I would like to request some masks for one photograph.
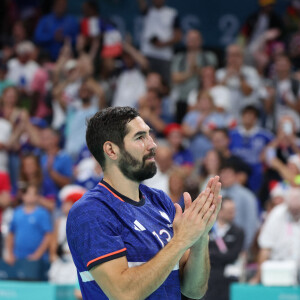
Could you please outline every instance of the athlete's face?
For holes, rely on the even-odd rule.
[[[149,127],[145,123],[142,118],[138,117],[130,121],[127,126],[129,130],[128,134],[124,137],[124,148],[120,150],[120,157],[118,163],[119,168],[124,175],[128,178],[136,182],[140,182],[149,178],[153,177],[156,173],[157,168],[155,162],[154,155],[155,157],[156,147],[157,147],[152,138],[149,134]]]

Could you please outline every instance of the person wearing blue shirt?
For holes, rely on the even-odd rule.
[[[155,156],[156,146],[149,132],[150,128],[132,107],[110,107],[95,114],[88,122],[86,137],[88,147],[103,169],[104,177],[102,181],[74,204],[69,213],[67,221],[67,237],[71,253],[78,272],[78,277],[83,299],[95,300],[110,299],[166,299],[181,300],[181,293],[190,298],[201,298],[205,293],[209,276],[208,233],[216,219],[221,203],[219,176],[211,178],[205,192],[201,193],[193,203],[189,194],[184,192],[185,204],[184,214],[178,204],[174,205],[169,197],[162,191],[139,184],[144,180],[153,176],[156,172]]]
[[[34,261],[37,261],[41,259],[47,261],[48,259],[48,249],[51,241],[52,225],[50,213],[44,208],[38,205],[38,198],[39,196],[37,187],[33,185],[29,185],[24,191],[23,198],[23,204],[15,209],[6,241],[6,249],[7,255],[5,259],[7,263],[14,264],[16,259],[26,259]]]
[[[44,185],[43,183],[44,192],[54,195],[56,197],[56,201],[57,207],[60,207],[60,202],[58,198],[58,193],[61,188],[66,185],[70,183],[72,178],[73,165],[72,158],[65,152],[60,149],[59,144],[60,137],[58,132],[53,129],[49,127],[42,130],[42,149],[44,150],[44,154],[41,157],[41,164],[43,173],[43,177]]]
[[[67,0],[55,0],[53,7],[53,12],[41,18],[36,28],[34,38],[36,43],[45,49],[45,50],[50,52],[51,57],[54,61],[57,59],[60,50],[66,38],[69,38],[72,44],[75,45],[76,38],[79,33],[79,24],[75,17],[70,15],[66,14],[67,4]]]
[[[263,164],[261,160],[261,155],[266,146],[273,140],[274,136],[271,132],[263,128],[259,127],[258,123],[259,111],[255,106],[249,105],[244,108],[242,112],[242,123],[237,129],[230,131],[230,149],[233,154],[238,156],[246,162],[251,168],[251,174],[248,180],[248,186],[253,192],[257,193],[260,189],[263,178]]]

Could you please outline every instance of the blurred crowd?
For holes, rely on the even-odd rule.
[[[228,288],[231,281],[248,281],[258,284],[261,280],[261,265],[267,260],[293,260],[299,271],[300,264],[300,180],[300,0],[291,0],[280,16],[275,12],[276,0],[259,0],[257,10],[247,18],[236,37],[236,41],[217,53],[208,49],[198,28],[192,28],[183,33],[177,9],[166,5],[165,0],[135,1],[144,19],[140,43],[135,46],[129,33],[124,37],[107,17],[102,15],[96,1],[84,1],[80,17],[67,13],[67,0],[39,1],[27,1],[10,0],[0,2],[0,195],[1,251],[3,260],[0,265],[9,275],[9,268],[19,264],[23,278],[17,274],[8,276],[26,280],[35,279],[61,283],[76,283],[76,275],[66,240],[65,227],[67,214],[71,206],[86,191],[98,183],[102,176],[102,170],[90,154],[85,141],[86,119],[107,106],[131,106],[137,108],[141,116],[151,128],[153,136],[158,145],[156,157],[159,172],[145,184],[164,190],[175,201],[183,205],[182,191],[189,191],[194,199],[203,188],[211,176],[220,175],[224,201],[217,221],[210,235],[210,250],[212,269],[208,292],[205,299],[228,299]],[[27,263],[35,264],[39,272],[32,274],[26,270]]]

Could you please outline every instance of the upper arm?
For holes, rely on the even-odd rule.
[[[120,299],[120,295],[122,295],[123,287],[121,277],[123,272],[128,269],[128,264],[126,256],[124,256],[108,261],[96,266],[90,270],[90,272],[97,283],[109,299]]]

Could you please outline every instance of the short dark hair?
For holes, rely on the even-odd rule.
[[[139,116],[139,114],[137,110],[131,107],[110,107],[96,113],[96,114],[87,121],[86,139],[87,145],[90,151],[95,158],[101,166],[104,171],[105,167],[105,157],[103,149],[103,146],[106,141],[111,141],[119,147],[123,149],[124,142],[124,138],[128,132],[127,124],[135,118]]]
[[[260,114],[260,112],[258,108],[254,105],[249,105],[245,106],[242,110],[242,115],[244,115],[246,113],[251,112],[255,114],[256,118],[259,118]]]
[[[222,133],[228,138],[230,137],[229,132],[230,131],[226,128],[224,127],[221,127],[213,129],[213,133],[219,132]]]

